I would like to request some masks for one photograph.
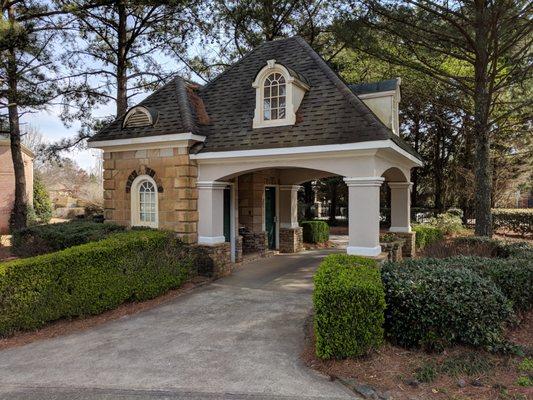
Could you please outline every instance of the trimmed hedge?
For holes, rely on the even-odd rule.
[[[39,255],[65,249],[74,246],[103,239],[113,233],[124,230],[124,227],[114,224],[76,221],[62,223],[31,226],[14,232],[12,238],[13,253],[21,257],[27,257]]]
[[[5,336],[19,330],[29,330],[38,328],[50,321],[99,313],[114,308],[127,301],[139,301],[153,298],[169,289],[179,287],[191,274],[193,262],[187,247],[180,242],[170,233],[159,231],[138,230],[117,234],[103,240],[69,248],[62,251],[30,258],[16,260],[0,264],[0,336]]]
[[[412,228],[413,231],[416,232],[415,239],[415,244],[417,249],[422,249],[428,245],[439,241],[444,238],[444,233],[438,228],[427,225],[413,225]]]
[[[430,258],[411,260],[405,260],[402,264],[403,267],[414,268],[437,267],[441,268],[468,269],[475,272],[484,278],[491,280],[512,303],[515,310],[528,310],[533,308],[533,292],[531,289],[533,286],[533,259],[511,258],[504,259],[500,258],[496,258],[457,256],[443,259]]]
[[[456,244],[466,246],[473,246],[484,245],[487,251],[486,257],[512,258],[516,258],[533,259],[533,246],[526,242],[507,242],[486,237],[472,236],[465,236],[463,237],[457,237],[452,240]]]
[[[304,221],[300,223],[303,229],[303,241],[306,243],[323,243],[329,241],[329,225],[324,221],[313,220],[315,221]]]
[[[533,209],[492,209],[493,227],[495,230],[503,228],[520,234],[523,236],[533,233]]]
[[[314,326],[316,341],[316,355],[321,358],[343,358],[363,355],[380,346],[383,342],[384,332],[383,328],[385,304],[384,292],[377,263],[373,260],[344,254],[329,255],[322,261],[314,278],[315,289],[313,295],[313,301],[315,313]]]
[[[503,334],[506,323],[514,316],[510,301],[492,281],[467,268],[456,269],[442,266],[437,263],[385,263],[382,274],[388,308],[386,314],[386,330],[392,341],[407,347],[425,347],[429,349],[439,349],[454,343],[458,343],[489,348],[495,348],[504,342]]]

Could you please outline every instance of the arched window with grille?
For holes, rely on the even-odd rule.
[[[140,175],[132,182],[131,199],[131,226],[143,226],[157,228],[158,226],[158,196],[157,185],[153,178],[147,175]]]
[[[268,76],[265,81],[263,91],[263,116],[265,121],[283,119],[286,117],[286,81],[282,74],[275,72]]]

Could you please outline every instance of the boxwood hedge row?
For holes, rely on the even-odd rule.
[[[374,260],[343,254],[329,255],[322,261],[314,278],[315,289],[313,299],[315,313],[314,326],[316,341],[316,355],[321,358],[342,358],[363,355],[382,344],[384,335],[383,327],[385,304],[384,292],[379,270]]]
[[[8,335],[18,330],[28,330],[37,328],[50,321],[99,313],[114,308],[127,301],[138,301],[152,298],[170,289],[179,287],[191,274],[193,262],[187,247],[168,233],[160,231],[132,231],[113,235],[103,240],[69,248],[58,252],[7,262],[0,264],[0,336]]]
[[[62,223],[38,225],[32,226],[13,232],[12,241],[13,252],[20,257],[26,257],[44,254],[65,249],[74,246],[103,239],[111,234],[124,230],[124,227],[115,224],[78,221],[71,221]]]
[[[416,232],[415,241],[416,248],[421,249],[431,244],[443,239],[444,235],[443,231],[436,227],[431,226],[427,225],[413,225],[412,228],[413,231]]]
[[[329,225],[324,221],[304,221],[300,223],[303,229],[303,241],[306,243],[323,243],[329,241]]]

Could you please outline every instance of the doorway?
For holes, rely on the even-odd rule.
[[[276,247],[277,220],[276,209],[276,187],[272,186],[266,186],[265,189],[265,231],[267,236],[268,246],[269,249],[275,249]]]

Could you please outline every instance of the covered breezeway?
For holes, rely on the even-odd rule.
[[[199,213],[198,242],[204,245],[215,245],[227,241],[231,243],[233,261],[238,260],[243,244],[239,241],[244,230],[251,235],[251,239],[260,249],[262,245],[285,252],[295,252],[300,250],[301,232],[297,218],[297,193],[299,186],[304,182],[330,176],[342,176],[348,187],[349,243],[346,251],[350,254],[369,256],[377,256],[382,252],[379,243],[379,222],[380,188],[385,181],[391,189],[391,232],[410,232],[410,169],[421,164],[416,158],[398,148],[384,146],[375,148],[376,142],[363,142],[355,145],[313,146],[306,148],[257,150],[237,152],[203,153],[193,156],[198,165],[198,187],[199,191],[198,206]]]

